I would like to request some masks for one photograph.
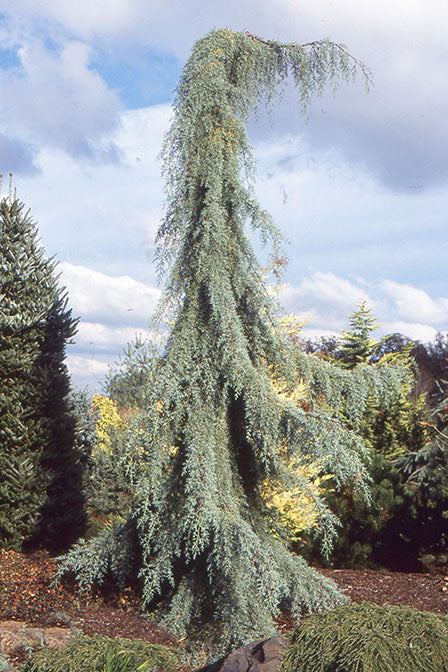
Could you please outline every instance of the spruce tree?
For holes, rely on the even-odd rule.
[[[384,403],[377,404],[373,398],[370,403],[361,426],[361,432],[369,447],[374,453],[378,453],[390,459],[400,456],[406,451],[418,450],[425,443],[427,432],[424,426],[427,414],[425,395],[416,396],[413,392],[416,382],[413,376],[408,381],[392,404]],[[334,361],[344,368],[353,369],[361,363],[395,362],[400,361],[413,364],[411,357],[412,341],[402,344],[401,348],[390,352],[385,352],[389,340],[393,336],[386,336],[378,342],[370,336],[379,326],[366,302],[361,300],[356,311],[349,316],[350,329],[342,332],[339,349],[336,351]]]
[[[19,201],[3,198],[0,202],[0,511],[0,547],[19,549],[27,545],[64,549],[79,536],[83,521],[81,487],[82,463],[80,451],[74,450],[75,422],[69,398],[70,380],[64,361],[66,343],[75,334],[77,322],[67,308],[67,298],[57,279],[55,261],[44,257],[44,250],[39,242],[35,223]]]
[[[341,366],[350,369],[361,363],[368,363],[378,344],[371,337],[372,332],[377,329],[378,325],[376,319],[372,317],[372,309],[368,308],[365,301],[361,301],[358,305],[357,310],[349,316],[350,325],[350,329],[342,332],[341,339],[341,344],[339,350],[340,356],[338,360]]]
[[[147,385],[146,407],[129,433],[127,467],[136,502],[132,515],[87,544],[77,545],[61,563],[61,572],[73,568],[82,587],[102,578],[110,571],[122,582],[127,579],[135,561],[140,567],[144,605],[164,613],[165,624],[178,632],[195,630],[205,624],[214,625],[227,645],[271,632],[280,604],[288,605],[296,616],[305,608],[314,611],[329,608],[344,599],[334,584],[311,568],[270,533],[260,487],[267,476],[292,485],[284,463],[320,461],[323,470],[333,472],[338,483],[349,479],[361,486],[365,473],[361,458],[362,440],[341,421],[340,409],[344,409],[355,427],[371,394],[391,396],[405,375],[400,368],[359,367],[351,373],[294,349],[276,326],[276,308],[244,230],[248,224],[278,248],[280,237],[268,214],[257,204],[251,184],[252,162],[245,126],[260,97],[269,102],[289,74],[299,88],[302,106],[306,109],[312,93],[321,92],[327,83],[336,84],[338,76],[349,78],[360,66],[342,47],[326,41],[300,45],[269,42],[248,34],[219,29],[198,41],[181,77],[174,106],[174,119],[164,146],[168,207],[157,237],[159,263],[167,278],[158,316],[172,325],[163,356],[157,360]],[[335,521],[323,502],[318,501],[320,530],[331,538]],[[288,397],[299,379],[306,382],[308,398],[304,408]]]

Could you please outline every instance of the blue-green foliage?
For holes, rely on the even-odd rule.
[[[90,456],[98,440],[96,426],[96,414],[92,411],[91,394],[88,389],[82,389],[73,387],[70,392],[68,400],[70,410],[75,420],[74,445],[79,452],[84,456],[84,462]]]
[[[312,569],[270,534],[259,486],[270,475],[291,482],[282,458],[318,460],[340,482],[350,480],[362,489],[366,471],[360,456],[364,445],[355,431],[371,396],[391,400],[407,374],[402,368],[360,366],[352,373],[296,351],[278,331],[275,317],[277,309],[264,283],[262,273],[243,230],[248,222],[278,249],[280,237],[268,214],[258,206],[249,180],[252,166],[245,125],[260,97],[271,98],[289,73],[299,87],[302,103],[340,75],[349,78],[356,64],[343,48],[325,41],[304,46],[266,42],[250,35],[220,29],[199,40],[182,74],[174,107],[174,119],[164,146],[168,207],[158,234],[158,258],[167,280],[158,316],[172,325],[164,353],[150,370],[144,411],[136,417],[127,437],[127,468],[136,503],[129,521],[86,546],[78,546],[63,560],[62,569],[74,568],[80,581],[87,583],[118,566],[121,579],[124,565],[116,556],[130,552],[125,543],[127,524],[134,523],[139,547],[144,604],[149,608],[158,607],[167,625],[179,633],[213,623],[227,645],[270,633],[281,602],[288,603],[293,613],[323,610],[345,600],[334,584]],[[306,409],[292,403],[272,385],[273,375],[290,392],[300,378],[306,381],[309,397]],[[320,501],[320,529],[329,544],[334,531],[334,517]]]

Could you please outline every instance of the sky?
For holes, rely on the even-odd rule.
[[[298,94],[291,85],[269,119],[263,109],[248,130],[257,164],[255,191],[285,237],[288,259],[280,297],[287,312],[309,319],[304,331],[309,337],[337,333],[348,327],[347,316],[365,299],[380,323],[377,336],[397,332],[425,342],[448,330],[448,291],[445,276],[448,230],[448,43],[448,3],[444,0],[379,0],[361,3],[357,0],[226,0],[78,0],[74,3],[57,0],[0,0],[0,173],[13,173],[18,196],[30,208],[48,256],[55,255],[73,313],[81,318],[75,343],[69,346],[67,362],[75,383],[100,392],[110,366],[114,366],[123,347],[138,334],[149,334],[148,324],[160,295],[153,255],[155,235],[164,211],[164,191],[159,154],[171,117],[171,107],[178,78],[196,40],[211,30],[224,27],[280,41],[302,43],[324,38],[343,44],[371,69],[374,85],[367,94],[360,81],[342,85],[335,97],[327,93],[313,101],[308,122],[299,114]]]

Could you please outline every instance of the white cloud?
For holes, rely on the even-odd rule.
[[[163,192],[160,163],[157,159],[165,132],[168,127],[171,109],[167,104],[122,114],[119,128],[111,139],[122,155],[122,162],[114,164],[99,164],[81,163],[59,151],[48,148],[42,151],[40,158],[41,173],[31,178],[23,177],[17,180],[18,196],[31,208],[47,251],[62,260],[100,270],[111,276],[128,275],[144,282],[154,282],[154,270],[150,262],[152,255],[155,234],[162,214]]]
[[[73,339],[75,343],[77,352],[81,351],[92,356],[99,353],[105,354],[118,355],[128,343],[134,342],[137,336],[144,339],[150,336],[149,330],[143,328],[121,327],[111,327],[104,324],[85,321],[81,321],[78,328],[78,332]]]
[[[23,137],[32,142],[61,148],[73,155],[111,156],[116,158],[116,151],[109,141],[104,142],[118,124],[121,104],[117,94],[109,89],[98,73],[90,68],[91,47],[78,41],[70,41],[61,49],[51,50],[40,40],[34,39],[25,42],[17,52],[22,66],[0,71],[0,90],[3,108],[2,122],[8,130],[20,131]]]
[[[393,321],[389,322],[384,322],[382,331],[386,334],[400,333],[414,340],[420,341],[424,343],[434,341],[437,333],[437,330],[428,325],[420,323],[400,321]]]
[[[67,359],[67,364],[72,375],[78,377],[103,376],[107,374],[109,370],[109,365],[106,363],[97,359],[83,357],[79,355],[68,354]]]
[[[315,272],[310,277],[306,277],[298,286],[285,285],[280,294],[280,299],[288,311],[292,311],[303,319],[310,319],[307,330],[316,329],[327,331],[341,330],[346,321],[346,316],[354,311],[360,301],[367,301],[371,306],[374,302],[370,299],[365,290],[351,283],[347,280],[331,273]]]
[[[63,262],[59,267],[62,272],[62,283],[67,287],[70,304],[73,308],[74,314],[79,315],[88,322],[82,322],[80,328],[91,321],[111,325],[130,325],[142,327],[148,323],[149,318],[152,314],[160,297],[160,290],[137,281],[128,276],[112,277],[85,267]],[[128,326],[124,331],[130,331],[133,327]]]
[[[315,151],[304,135],[290,135],[256,143],[255,154],[258,160],[258,175],[256,191],[261,203],[273,216],[274,220],[289,241],[286,251],[291,260],[284,277],[292,285],[297,286],[305,274],[309,276],[313,270],[332,273],[340,277],[364,277],[370,282],[377,282],[386,277],[402,283],[410,282],[425,289],[441,292],[445,290],[446,246],[446,204],[448,196],[446,186],[411,194],[388,190],[371,176],[365,169],[347,162],[338,150],[330,149]]]
[[[264,138],[255,148],[261,168],[256,192],[291,242],[285,299],[289,308],[314,317],[308,329],[338,331],[347,326],[345,318],[367,294],[379,320],[387,329],[424,334],[447,326],[447,305],[443,295],[446,264],[446,187],[431,188],[431,181],[444,180],[448,147],[445,72],[441,59],[445,49],[448,5],[441,0],[382,1],[362,5],[354,0],[319,0],[301,5],[294,0],[231,0],[225,3],[173,0],[80,0],[76,3],[53,0],[17,0],[13,3],[0,0],[0,38],[2,47],[16,49],[23,66],[0,70],[0,86],[7,143],[0,137],[0,158],[8,171],[16,159],[17,171],[37,160],[42,174],[20,179],[17,192],[35,214],[47,251],[72,266],[70,296],[83,310],[91,326],[82,328],[87,348],[92,340],[109,350],[130,333],[115,330],[139,328],[150,315],[152,295],[139,288],[131,311],[124,310],[134,290],[133,281],[151,289],[155,273],[150,261],[154,236],[162,211],[163,193],[157,157],[170,115],[168,104],[121,114],[118,96],[94,68],[107,55],[106,71],[119,63],[131,72],[142,53],[149,58],[143,69],[149,91],[158,76],[165,82],[163,58],[185,60],[194,41],[213,27],[224,26],[282,40],[302,42],[325,36],[347,44],[352,52],[371,66],[377,87],[367,96],[360,85],[344,87],[335,99],[323,98],[314,105],[309,126],[298,117],[296,92],[286,92],[285,105],[274,112],[274,128],[269,130],[264,119],[250,130],[254,138]],[[104,152],[115,146],[121,162],[105,164],[80,160],[80,153]],[[108,293],[109,278],[117,293],[116,299]],[[85,274],[76,275],[74,267],[85,267]],[[391,191],[390,185],[399,186],[403,191]],[[104,274],[101,280],[90,272]]]
[[[68,347],[68,367],[77,385],[88,385],[98,390],[109,368],[117,364],[118,358],[127,344],[135,342],[136,338],[156,338],[148,328],[149,319],[153,313],[160,296],[160,290],[137,281],[128,276],[115,277],[104,274],[85,267],[62,262],[59,267],[61,274],[61,284],[65,286],[68,292],[69,305],[72,309],[75,316],[81,316],[77,333],[73,339],[73,344]]]
[[[424,291],[408,284],[401,284],[390,280],[386,280],[381,283],[381,288],[385,294],[393,299],[398,316],[404,320],[412,321],[418,320],[419,323],[425,323],[431,325],[441,325],[448,321],[448,298],[433,299]]]
[[[295,300],[312,300],[317,297],[321,300],[333,306],[344,307],[348,307],[368,298],[365,291],[355,286],[345,279],[338,277],[331,273],[315,272],[312,277],[304,280],[299,287],[292,291]]]
[[[328,338],[329,337],[336,336],[336,337],[340,335],[340,331],[322,328],[310,328],[306,325],[302,330],[303,335],[306,339],[315,340],[324,337]]]
[[[135,7],[141,4],[132,0],[97,0],[93,2],[86,0],[79,0],[75,3],[56,0],[39,0],[39,7],[36,6],[35,0],[19,0],[18,4],[34,18],[38,15],[46,17],[55,21],[79,35],[90,36],[94,33],[98,34],[117,33],[135,16]]]
[[[90,392],[102,392],[105,378],[114,366],[116,362],[116,357],[109,354],[95,354],[85,355],[72,352],[72,345],[68,353],[66,360],[67,365],[74,385],[81,388],[88,388]]]
[[[381,0],[371,5],[350,0],[319,0],[306,4],[290,0],[257,0],[230,0],[225,3],[206,3],[202,0],[150,0],[101,0],[72,3],[55,0],[17,0],[13,4],[0,0],[0,9],[6,26],[1,35],[5,44],[21,45],[24,59],[29,52],[24,82],[17,81],[23,103],[23,119],[39,122],[33,139],[35,143],[53,142],[71,152],[86,151],[85,141],[99,139],[107,124],[116,123],[116,96],[89,65],[89,48],[94,45],[99,53],[133,68],[136,51],[159,52],[138,68],[145,71],[150,91],[153,77],[159,79],[158,57],[173,56],[185,61],[195,41],[213,28],[226,26],[285,41],[305,42],[326,36],[348,45],[351,52],[371,66],[376,85],[367,97],[361,85],[344,87],[334,101],[330,95],[316,101],[306,133],[314,148],[333,146],[339,148],[345,158],[365,165],[385,183],[401,189],[422,188],[431,183],[443,183],[447,175],[448,130],[445,120],[446,103],[445,69],[441,60],[445,47],[448,6],[443,0],[409,0],[404,9],[402,0]],[[286,94],[286,105],[275,114],[276,126],[282,133],[303,130],[303,121],[298,121],[296,94]],[[47,36],[57,46],[58,55],[42,46]],[[44,107],[47,100],[51,101],[51,116]],[[49,122],[52,115],[56,117],[52,134]],[[18,122],[22,115],[20,104],[16,105]],[[258,133],[267,134],[264,122]],[[72,92],[73,81],[76,85],[76,96]],[[89,113],[92,117],[91,123],[85,121]],[[114,105],[106,105],[115,96]],[[170,92],[176,83],[170,82]]]
[[[288,311],[292,311],[302,319],[311,318],[303,330],[305,335],[311,338],[338,334],[349,327],[348,316],[356,310],[359,301],[366,301],[379,325],[376,337],[392,333],[401,333],[411,338],[425,342],[434,340],[438,330],[444,331],[448,325],[448,299],[433,299],[427,293],[416,287],[409,285],[404,285],[388,280],[382,282],[377,285],[368,285],[368,292],[360,286],[364,284],[363,278],[358,279],[358,284],[354,284],[345,279],[330,273],[316,272],[302,281],[298,286],[287,285],[281,290],[280,299]]]
[[[408,0],[405,9],[400,0],[379,0],[373,5],[363,5],[361,12],[357,0],[339,0],[337,4],[326,0],[316,0],[312,3],[299,5],[295,0],[279,0],[275,3],[259,0],[229,0],[225,3],[208,3],[203,0],[190,0],[188,4],[180,0],[118,0],[80,0],[76,3],[63,3],[58,0],[40,0],[38,6],[34,0],[16,0],[13,11],[25,21],[36,22],[39,18],[54,22],[82,38],[113,36],[118,42],[128,40],[131,32],[136,40],[156,41],[169,48],[184,52],[186,45],[211,28],[228,26],[259,33],[267,37],[278,37],[279,32],[286,34],[288,40],[304,41],[335,33],[334,39],[346,41],[349,36],[361,43],[372,30],[395,45],[405,43],[411,47],[417,40],[426,39],[430,46],[432,40],[443,45],[444,25],[448,16],[445,3],[438,0],[427,0],[424,4],[417,0]],[[4,2],[4,13],[12,13],[11,6]]]

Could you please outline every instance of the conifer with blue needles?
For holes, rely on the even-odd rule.
[[[345,599],[333,583],[313,569],[270,532],[260,486],[267,477],[291,482],[283,459],[316,460],[341,483],[351,479],[363,488],[366,472],[360,457],[364,446],[355,431],[346,429],[340,409],[355,427],[372,395],[392,398],[407,374],[402,368],[361,366],[349,372],[300,352],[279,332],[276,305],[244,230],[248,225],[259,232],[264,241],[271,241],[278,259],[281,237],[268,214],[257,203],[253,189],[253,167],[246,126],[260,99],[270,103],[288,76],[298,87],[302,109],[306,112],[311,96],[359,72],[368,79],[368,71],[341,46],[327,41],[299,45],[270,42],[249,34],[224,29],[211,32],[196,44],[182,74],[174,105],[174,118],[163,147],[167,195],[166,214],[157,236],[157,258],[165,285],[158,316],[172,326],[162,356],[155,363],[148,380],[145,407],[128,434],[127,470],[134,495],[132,512],[89,543],[76,546],[62,562],[61,569],[74,569],[82,586],[101,579],[109,571],[124,582],[137,564],[147,609],[157,608],[172,631],[190,634],[205,626],[214,628],[225,647],[272,633],[280,606],[288,605],[293,614],[330,609]],[[337,522],[322,501],[316,501],[323,544],[330,544]],[[301,407],[279,391],[273,379],[290,391],[299,379],[307,384],[307,403]]]

